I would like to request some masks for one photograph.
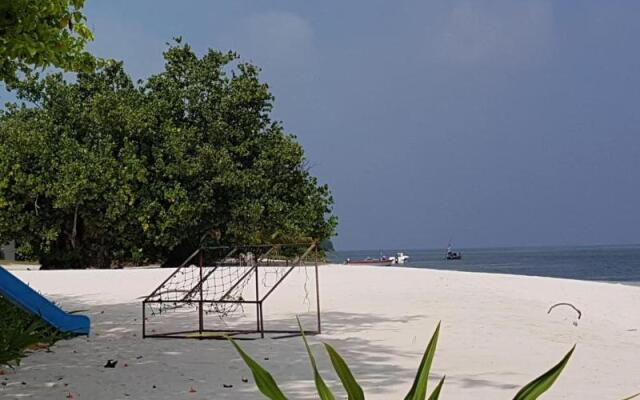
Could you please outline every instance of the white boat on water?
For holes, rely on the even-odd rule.
[[[393,262],[391,263],[393,264],[405,264],[410,258],[410,256],[402,252],[398,252],[395,256],[390,257],[386,257]]]
[[[378,258],[374,258],[368,257],[364,259],[354,259],[348,258],[345,260],[345,264],[351,264],[374,265],[379,265],[388,266],[398,264],[405,264],[410,257],[402,252],[398,252],[393,256],[384,256],[382,255]]]

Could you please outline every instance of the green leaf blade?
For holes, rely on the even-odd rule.
[[[347,364],[335,349],[327,343],[323,343],[326,349],[335,370],[343,385],[348,396],[348,400],[365,400],[364,393],[361,387],[356,381]]]
[[[432,362],[435,354],[441,323],[439,322],[426,349],[418,369],[415,379],[411,388],[404,400],[425,400],[427,391],[428,378]]]
[[[550,388],[559,376],[568,362],[575,349],[575,344],[569,352],[565,355],[561,361],[546,372],[526,385],[518,392],[514,398],[514,400],[534,400],[536,399]]]
[[[246,353],[242,349],[231,337],[229,339],[251,371],[257,387],[265,396],[272,400],[288,400],[279,388],[276,382],[270,373],[262,367]]]
[[[446,376],[443,376],[436,387],[431,395],[430,395],[428,400],[438,400],[443,384],[445,380]]]
[[[309,358],[313,371],[316,388],[321,400],[335,400],[335,398],[330,390],[322,378],[317,368],[317,364],[309,346],[300,321],[298,317],[296,317],[298,324]]]

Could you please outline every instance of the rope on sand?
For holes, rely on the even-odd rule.
[[[558,306],[568,306],[572,308],[576,311],[578,315],[578,319],[580,319],[581,318],[582,312],[572,304],[571,303],[561,302],[562,303],[557,303],[551,306],[548,311],[548,314],[550,314],[553,309]]]

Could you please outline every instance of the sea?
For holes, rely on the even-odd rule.
[[[375,258],[394,255],[398,252],[403,252],[410,256],[409,262],[401,266],[408,267],[477,272],[510,274],[611,282],[640,285],[640,245],[621,245],[615,246],[538,247],[506,248],[455,248],[454,250],[462,253],[462,260],[445,260],[446,249],[400,249],[337,251],[330,254],[330,261],[336,263],[343,263],[348,258],[354,259]]]

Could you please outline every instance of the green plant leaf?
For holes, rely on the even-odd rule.
[[[575,349],[575,344],[569,352],[565,355],[561,361],[545,373],[529,383],[518,392],[514,398],[514,400],[534,400],[536,399],[550,388],[556,380],[568,362]]]
[[[627,397],[621,400],[630,400],[635,398],[640,397],[640,393],[638,393],[629,397]]]
[[[433,335],[426,349],[420,364],[413,384],[408,394],[406,395],[405,400],[423,400],[426,398],[428,378],[431,366],[435,352],[440,328],[440,322],[439,322]]]
[[[272,400],[288,400],[279,388],[276,382],[270,373],[262,367],[242,350],[240,346],[231,338],[228,338],[234,346],[251,371],[257,387],[265,396]]]
[[[314,379],[318,394],[321,400],[335,400],[335,398],[325,383],[320,374],[317,368],[317,364],[309,346],[300,321],[298,317],[296,317],[299,327],[309,358],[314,374]]]
[[[428,400],[438,400],[444,381],[446,377],[447,376],[443,376],[434,390],[431,395],[430,395]]]
[[[362,389],[355,379],[348,366],[344,360],[334,348],[327,343],[323,343],[326,349],[334,368],[344,387],[348,395],[348,400],[364,400],[364,394]]]

